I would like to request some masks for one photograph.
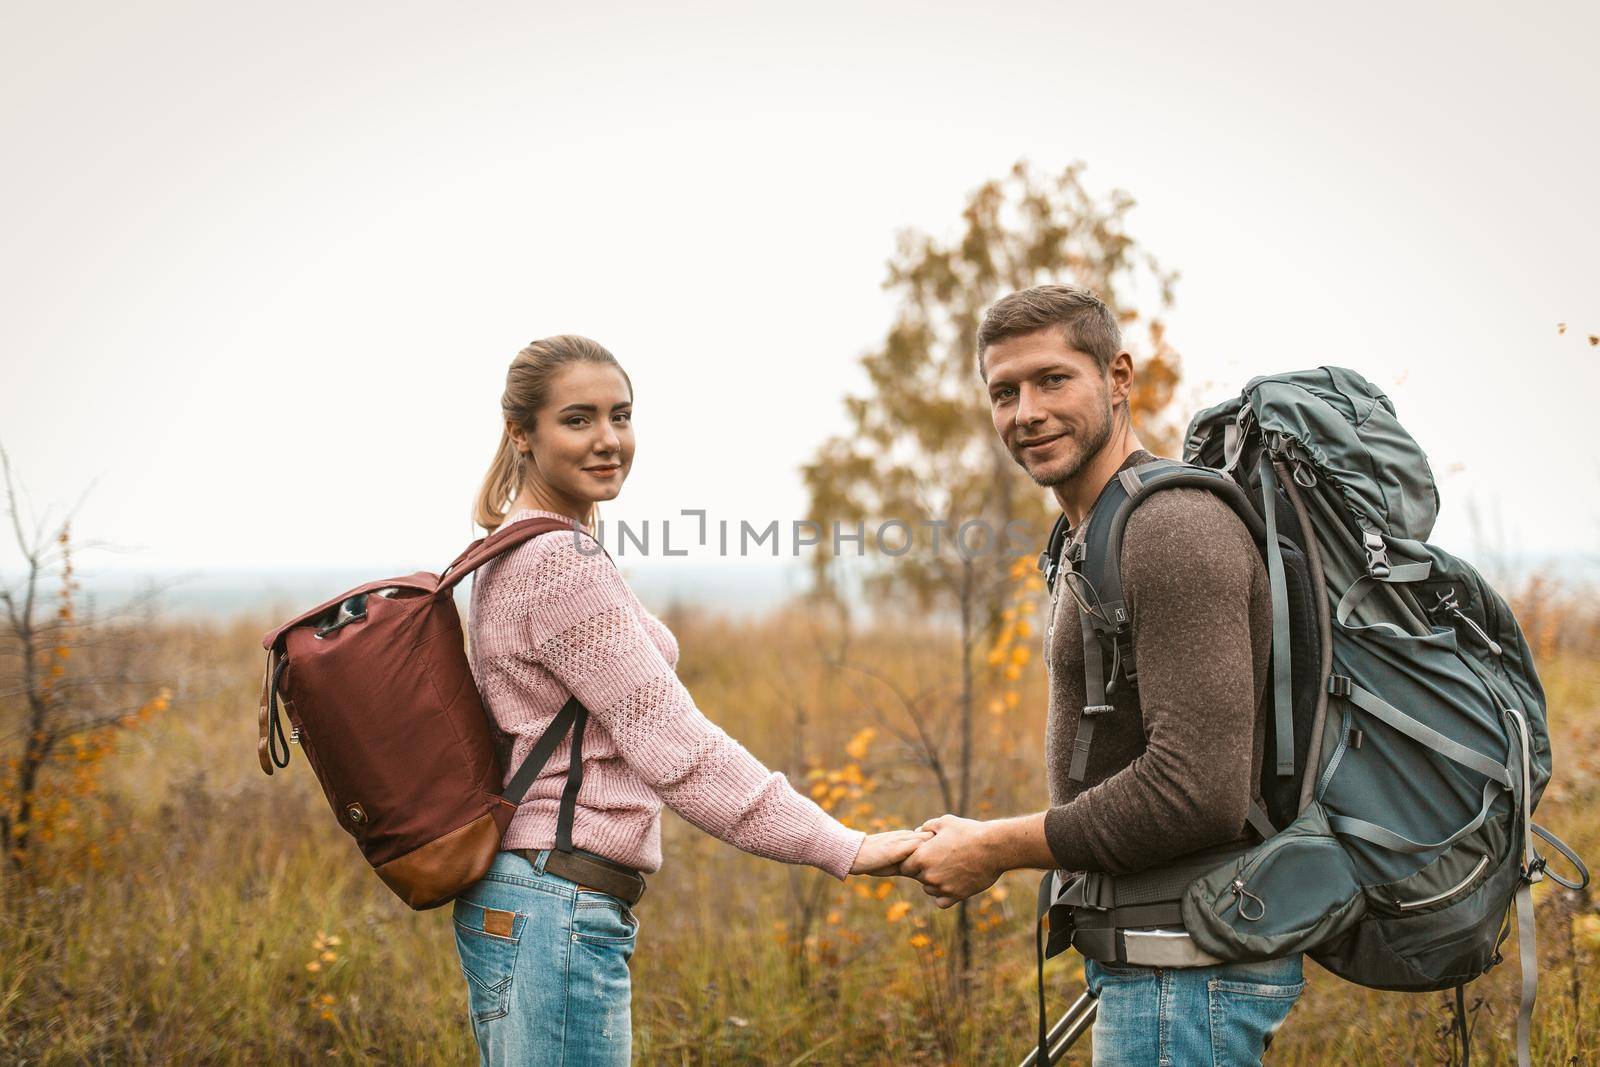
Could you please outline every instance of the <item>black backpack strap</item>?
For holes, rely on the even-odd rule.
[[[1115,709],[1107,701],[1102,647],[1089,613],[1079,611],[1082,632],[1085,678],[1085,701],[1076,730],[1068,773],[1069,780],[1075,783],[1082,782],[1086,772],[1087,760],[1097,719]]]
[[[1126,630],[1125,612],[1120,618],[1113,614],[1122,604],[1108,605],[1102,591],[1106,557],[1107,517],[1120,508],[1127,498],[1129,482],[1119,476],[1105,485],[1092,508],[1081,539],[1073,542],[1067,559],[1056,564],[1068,570],[1060,579],[1070,584],[1077,606],[1083,645],[1085,688],[1085,700],[1076,729],[1068,771],[1069,782],[1080,783],[1085,779],[1088,758],[1098,718],[1115,710],[1107,698],[1126,668],[1131,671],[1131,654],[1125,658],[1119,640]],[[1104,658],[1110,653],[1112,663],[1108,672]]]
[[[1102,533],[1097,536],[1096,515],[1091,517],[1083,565],[1084,574],[1093,581],[1106,617],[1100,625],[1112,630],[1128,622],[1120,566],[1120,554],[1127,521],[1135,509],[1154,492],[1171,488],[1199,488],[1215,493],[1240,517],[1259,546],[1267,541],[1264,523],[1243,489],[1229,477],[1218,471],[1168,460],[1157,460],[1124,470],[1110,485],[1121,486],[1121,501],[1107,509]],[[1138,488],[1129,493],[1130,482]]]
[[[1199,488],[1216,493],[1244,522],[1259,545],[1267,541],[1264,523],[1239,485],[1219,471],[1160,458],[1124,469],[1104,487],[1091,512],[1080,552],[1072,561],[1074,573],[1065,580],[1079,582],[1088,611],[1080,609],[1084,638],[1086,698],[1069,768],[1069,781],[1082,781],[1096,718],[1115,709],[1108,699],[1119,684],[1137,686],[1137,670],[1131,632],[1131,613],[1126,602],[1120,566],[1121,547],[1127,523],[1134,510],[1153,493],[1170,488]],[[1111,667],[1106,669],[1103,656],[1109,652]]]
[[[569,853],[574,850],[571,837],[577,799],[583,779],[582,745],[588,714],[586,707],[573,695],[564,705],[538,739],[501,794],[509,802],[519,805],[530,787],[549,761],[559,743],[570,731],[572,736],[568,774],[561,798],[557,826],[556,849]],[[439,589],[444,591],[491,559],[523,542],[546,533],[564,531],[587,535],[586,531],[576,524],[538,517],[509,524],[469,546],[446,570],[448,577],[442,580]]]
[[[1062,549],[1070,533],[1070,527],[1064,514],[1058,517],[1050,533],[1045,550],[1040,555],[1037,565],[1045,580],[1046,588],[1054,599],[1056,587],[1055,583],[1060,571]]]
[[[575,815],[575,807],[583,776],[582,744],[588,713],[580,702],[575,711],[568,775],[561,799],[557,825],[556,848],[560,851],[569,853],[574,850],[571,836]]]
[[[547,763],[561,741],[575,725],[572,762],[569,767],[569,778],[562,802],[562,822],[569,825],[568,851],[570,851],[570,823],[567,794],[570,793],[575,804],[577,789],[573,782],[581,781],[581,739],[588,712],[576,697],[571,697],[536,741],[534,746],[500,795],[512,804],[520,804],[531,785]]]

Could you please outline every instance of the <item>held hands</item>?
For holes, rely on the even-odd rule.
[[[983,822],[946,815],[928,821],[916,830],[899,830],[869,835],[865,838],[849,873],[888,877],[899,875],[915,878],[942,909],[992,886],[1004,869],[995,864],[993,852],[983,838]]]
[[[885,877],[897,875],[915,878],[942,909],[990,888],[1008,870],[1025,867],[1047,869],[1055,863],[1044,832],[1045,812],[1033,815],[986,822],[948,814],[925,822],[914,831],[902,830],[867,836],[850,871]]]
[[[945,815],[923,823],[918,831],[934,831],[934,835],[899,865],[899,873],[915,878],[922,883],[924,892],[933,897],[940,908],[947,908],[992,886],[1007,868],[998,862],[996,851],[985,837],[985,822]]]
[[[850,870],[850,875],[864,874],[882,877],[891,877],[902,872],[899,865],[922,844],[933,837],[933,832],[925,830],[896,830],[869,835],[864,839]]]

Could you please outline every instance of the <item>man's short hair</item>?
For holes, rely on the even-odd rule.
[[[1037,286],[1009,294],[988,308],[977,334],[977,368],[981,378],[988,380],[983,356],[991,345],[1016,337],[1051,328],[1058,329],[1067,345],[1092,357],[1103,375],[1122,348],[1121,331],[1115,314],[1093,291],[1081,287],[1053,284]]]

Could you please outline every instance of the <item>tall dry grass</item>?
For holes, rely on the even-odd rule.
[[[389,895],[333,820],[303,758],[269,781],[254,755],[260,635],[271,619],[214,627],[172,626],[150,635],[146,668],[174,681],[172,707],[123,739],[104,771],[100,866],[65,852],[41,855],[36,879],[7,878],[0,888],[0,1061],[23,1063],[471,1063],[475,1058],[447,909],[414,914]],[[975,969],[964,996],[951,974],[952,915],[934,909],[914,883],[835,880],[745,856],[666,816],[665,865],[637,910],[642,926],[634,965],[636,1062],[651,1064],[1008,1064],[1022,1059],[1033,1033],[1032,876],[1018,871],[974,904]],[[680,673],[703,708],[763,758],[858,825],[913,824],[942,810],[931,774],[899,738],[913,729],[882,688],[827,665],[838,637],[797,612],[747,624],[679,613],[670,619],[684,650]],[[1539,818],[1590,857],[1599,859],[1600,625],[1554,586],[1524,588],[1518,609],[1542,658],[1558,769]],[[1446,997],[1361,991],[1311,967],[1311,985],[1270,1054],[1274,1064],[1447,1064]],[[1588,903],[1544,884],[1537,892],[1543,970],[1534,1037],[1537,1063],[1593,1063],[1600,1057],[1600,1002],[1595,991],[1600,918]],[[1036,661],[994,678],[983,703],[976,793],[987,815],[1036,809],[1044,803],[1041,748],[1043,682]],[[851,654],[907,688],[938,692],[959,682],[939,635],[898,627],[857,636]],[[1473,987],[1476,1063],[1510,1062],[1518,977],[1511,961]],[[1080,968],[1066,957],[1050,964],[1053,1006],[1070,998]],[[932,703],[926,727],[948,728]],[[1087,1040],[1072,1062],[1087,1063]]]

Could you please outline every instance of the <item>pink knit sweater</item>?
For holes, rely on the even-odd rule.
[[[784,775],[771,771],[698,710],[674,672],[679,650],[669,629],[646,610],[625,583],[611,558],[590,541],[580,553],[574,535],[553,532],[517,546],[480,568],[474,575],[469,614],[470,659],[477,686],[497,724],[515,738],[507,781],[571,693],[591,712],[583,746],[584,776],[572,834],[575,846],[651,873],[661,867],[660,812],[663,801],[693,825],[747,852],[784,862],[811,864],[841,879],[846,876],[865,835],[843,826],[793,789]],[[565,783],[571,741],[563,741],[529,790],[503,840],[503,848],[553,848],[560,795]],[[534,516],[564,516],[525,508],[506,517],[506,522]]]

